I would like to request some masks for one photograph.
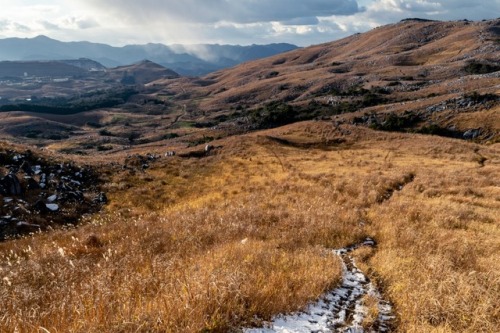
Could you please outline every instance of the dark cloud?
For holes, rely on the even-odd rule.
[[[75,22],[76,26],[80,29],[88,29],[98,27],[99,25],[95,20],[91,19],[79,19],[75,20]]]
[[[121,15],[125,15],[129,20],[160,19],[172,19],[182,21],[209,23],[223,22],[244,23],[279,21],[285,21],[322,16],[341,15],[349,15],[360,11],[356,0],[242,0],[214,0],[210,1],[204,0],[144,0],[140,1],[132,0],[85,0],[87,4],[93,4],[97,8],[110,10]]]
[[[279,22],[284,25],[317,25],[319,22],[318,18],[314,16],[315,17],[302,17],[290,19],[290,20],[283,21]]]

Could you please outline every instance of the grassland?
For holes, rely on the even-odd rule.
[[[353,126],[334,127],[330,122],[306,122],[243,136],[220,140],[221,149],[204,158],[171,158],[158,160],[146,172],[105,167],[102,173],[107,179],[110,203],[102,213],[88,218],[76,229],[61,230],[0,244],[0,332],[224,332],[259,324],[276,314],[297,310],[340,282],[340,262],[327,250],[350,244],[371,235],[379,242],[376,249],[360,249],[356,254],[361,266],[394,304],[399,332],[497,332],[500,326],[500,265],[499,261],[500,157],[498,148],[431,136],[384,133]]]
[[[396,332],[500,332],[500,170],[498,72],[488,73],[500,50],[492,38],[497,35],[498,20],[479,22],[422,22],[410,20],[332,43],[310,47],[211,74],[200,80],[193,77],[155,81],[122,106],[69,116],[14,113],[1,116],[0,135],[13,142],[47,147],[44,153],[58,159],[57,151],[70,153],[72,160],[93,165],[104,182],[109,203],[101,213],[85,217],[78,226],[0,243],[0,332],[237,332],[242,327],[258,326],[280,313],[296,311],[340,283],[342,263],[330,251],[373,236],[378,246],[353,251],[358,263],[394,307]],[[132,154],[163,153],[176,150],[176,155],[149,162],[148,169]],[[370,312],[362,326],[369,331],[377,314],[373,299],[365,298]],[[34,125],[52,134],[63,132],[68,140],[45,138],[30,132]],[[301,122],[272,129],[256,130],[312,118],[329,120]],[[461,140],[415,133],[419,132],[453,136]],[[207,155],[203,148],[207,142],[215,148]],[[373,127],[401,133],[373,131]]]

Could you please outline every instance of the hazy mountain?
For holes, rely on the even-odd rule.
[[[181,45],[173,45],[169,46],[161,44],[129,45],[122,47],[114,47],[104,44],[85,42],[62,42],[43,36],[32,38],[14,38],[0,39],[0,60],[7,60],[11,61],[77,59],[84,57],[97,61],[108,67],[113,67],[132,64],[142,60],[147,59],[172,69],[182,75],[202,75],[220,69],[236,65],[242,62],[266,57],[298,48],[297,46],[285,43],[279,44],[240,46],[203,44],[187,46]]]

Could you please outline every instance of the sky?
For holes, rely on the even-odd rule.
[[[43,1],[27,0],[0,0],[0,38],[17,37],[27,38],[43,35],[63,41],[89,41],[109,44],[115,46],[152,43],[175,44],[263,44],[285,42],[303,46],[327,42],[407,18],[423,18],[441,20],[473,20],[492,19],[500,17],[500,0],[47,0]]]

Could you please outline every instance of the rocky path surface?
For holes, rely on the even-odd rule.
[[[351,333],[374,332],[390,332],[394,319],[391,304],[383,299],[380,293],[370,281],[356,265],[354,260],[349,253],[362,246],[375,246],[375,241],[368,237],[363,242],[333,251],[342,259],[343,273],[341,286],[327,293],[316,302],[310,305],[302,312],[276,316],[266,328],[252,328],[244,329],[243,333],[271,333],[275,332],[286,333],[299,333],[314,332],[318,333],[341,332]],[[377,317],[372,320],[370,327],[364,328],[363,323],[368,314],[368,309],[364,303],[366,296],[369,296],[376,301]]]

